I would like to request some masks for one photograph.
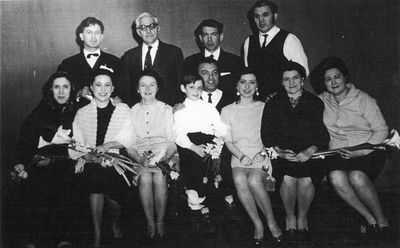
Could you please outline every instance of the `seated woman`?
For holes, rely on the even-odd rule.
[[[264,240],[264,227],[257,210],[257,205],[265,216],[270,230],[274,239],[279,243],[282,238],[282,233],[275,220],[269,196],[264,185],[263,180],[267,177],[267,173],[261,168],[264,166],[271,166],[269,158],[263,157],[261,154],[264,150],[260,135],[262,113],[265,105],[265,103],[258,101],[254,99],[254,94],[258,94],[257,88],[258,84],[255,74],[249,69],[245,69],[239,74],[240,78],[237,84],[237,90],[240,97],[238,101],[223,108],[221,115],[222,120],[229,128],[225,143],[228,149],[232,154],[232,158],[231,162],[233,178],[239,199],[249,215],[254,225],[254,239],[256,245],[261,245]]]
[[[172,164],[178,163],[178,158],[176,155],[176,147],[173,136],[173,120],[172,107],[156,99],[156,95],[162,85],[161,80],[156,72],[152,71],[145,71],[140,74],[137,87],[137,90],[141,97],[141,102],[133,106],[131,110],[131,119],[129,127],[124,136],[125,141],[119,140],[122,143],[129,144],[128,149],[128,153],[137,161],[146,167],[141,171],[138,182],[139,192],[143,208],[147,221],[147,231],[148,238],[153,239],[157,234],[160,238],[166,235],[164,221],[168,195],[168,189],[166,177],[158,167],[156,167],[155,163],[162,161]]]
[[[71,158],[76,159],[80,162],[86,161],[82,175],[82,181],[86,184],[85,187],[90,194],[90,205],[94,229],[94,238],[93,247],[99,247],[101,240],[101,228],[104,202],[104,198],[108,201],[113,218],[111,224],[114,238],[121,238],[121,233],[117,222],[121,211],[120,203],[126,201],[127,185],[122,178],[113,167],[103,167],[96,156],[96,153],[102,153],[108,150],[111,142],[124,135],[121,131],[128,123],[130,116],[130,109],[126,104],[120,103],[114,106],[110,99],[110,97],[114,89],[113,82],[113,73],[107,69],[98,69],[94,74],[94,79],[90,87],[94,97],[91,103],[78,110],[73,123],[73,137],[77,143],[94,148],[94,153],[84,154],[70,150],[70,154]],[[118,152],[117,149],[112,152]]]
[[[265,147],[274,147],[280,156],[277,159],[272,161],[273,167],[273,175],[276,179],[276,187],[279,191],[284,205],[286,216],[286,235],[289,241],[296,239],[307,241],[310,237],[309,228],[307,218],[307,214],[315,193],[315,186],[321,181],[325,174],[325,171],[319,160],[310,160],[311,156],[317,151],[326,149],[329,139],[329,135],[324,125],[322,120],[324,108],[322,101],[312,94],[306,91],[303,86],[304,80],[306,76],[305,69],[299,64],[291,61],[282,66],[282,85],[284,89],[278,93],[275,97],[266,104],[262,118],[261,137]],[[297,218],[295,214],[295,209],[296,201],[298,207]]]
[[[338,194],[342,198],[362,215],[368,223],[367,232],[374,235],[389,232],[389,223],[383,212],[376,190],[372,182],[379,174],[384,164],[386,156],[384,151],[364,150],[352,151],[342,147],[347,147],[365,143],[377,144],[382,142],[388,134],[388,128],[381,112],[375,100],[370,96],[349,83],[349,71],[344,61],[337,57],[329,57],[322,60],[313,73],[314,83],[324,87],[325,91],[320,96],[325,105],[323,120],[330,134],[329,149],[341,148],[337,156],[325,159],[329,175],[329,180]]]
[[[70,98],[73,90],[73,82],[70,75],[64,72],[56,72],[49,79],[43,87],[43,98],[39,104],[22,124],[20,137],[17,147],[17,156],[20,164],[15,166],[16,171],[21,175],[27,171],[26,190],[24,194],[26,208],[24,226],[30,236],[27,247],[34,247],[42,242],[54,241],[58,243],[58,247],[65,245],[71,245],[68,241],[72,225],[72,205],[73,165],[68,158],[67,149],[51,144],[69,142],[68,132],[63,134],[64,130],[70,130],[76,110]],[[47,215],[55,216],[47,223],[43,223]],[[48,231],[52,233],[54,237],[41,236]]]

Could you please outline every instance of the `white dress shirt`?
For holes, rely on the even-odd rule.
[[[154,61],[155,59],[156,53],[158,49],[159,44],[159,40],[157,39],[154,43],[150,45],[152,47],[150,51],[151,61],[152,61],[152,65],[154,65]],[[144,43],[143,42],[142,49],[142,70],[144,70],[145,63],[145,59],[148,49],[149,46]]]
[[[207,134],[215,135],[217,137],[225,137],[227,132],[227,128],[225,124],[222,123],[220,116],[217,110],[210,104],[201,100],[193,101],[187,98],[183,101],[184,108],[179,110],[174,113],[174,121],[173,130],[176,144],[184,148],[189,149],[193,144],[190,140],[186,134],[196,132],[201,132]]]
[[[308,60],[300,41],[293,33],[289,33],[284,43],[283,49],[283,53],[286,58],[290,61],[291,60],[300,64],[304,67],[306,71],[306,75],[310,74],[309,73]],[[267,46],[272,39],[273,39],[280,30],[280,28],[276,26],[272,27],[267,33],[259,33],[260,47],[261,47],[264,41],[264,36],[262,35],[268,34],[266,44]],[[243,46],[244,50],[244,60],[245,66],[248,66],[248,62],[247,57],[248,57],[249,41],[249,36],[245,41]]]
[[[216,106],[222,97],[222,91],[218,89],[217,89],[213,92],[207,92],[203,90],[202,93],[202,97],[203,101],[207,102],[208,104],[208,98],[209,98],[208,94],[210,93],[212,94],[211,97],[212,102],[211,105],[215,107],[217,107]]]
[[[209,52],[206,48],[204,53],[205,55],[205,57],[209,57],[209,56],[213,55],[213,59],[217,61],[218,61],[220,54],[220,52],[221,50],[219,46],[213,53]]]
[[[85,58],[87,62],[90,66],[92,68],[93,68],[97,61],[97,60],[100,56],[101,50],[99,49],[98,49],[94,52],[87,51],[86,49],[83,49],[83,51]],[[88,53],[89,54],[98,54],[99,56],[90,56],[90,58],[87,58]]]

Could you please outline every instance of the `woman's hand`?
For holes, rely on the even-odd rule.
[[[98,146],[93,149],[93,153],[94,152],[98,154],[102,154],[106,153],[109,149],[108,145],[107,144],[103,144],[99,146]]]
[[[338,152],[340,156],[344,159],[348,159],[355,158],[367,155],[369,153],[373,151],[371,150],[359,150],[351,151],[343,148],[338,151]]]
[[[279,149],[278,154],[279,152],[279,157],[280,157],[289,161],[293,162],[297,162],[296,153],[295,154],[292,150],[288,149]]]
[[[205,150],[206,146],[204,145],[193,145],[195,144],[191,145],[190,150],[191,150],[201,157],[204,157],[206,154]]]
[[[266,154],[264,153],[265,155],[262,155],[263,151],[258,152],[254,157],[253,156],[252,163],[259,163],[264,161],[266,156]]]
[[[297,161],[300,162],[305,162],[309,160],[313,154],[317,151],[317,147],[315,146],[310,146],[310,147],[301,152],[299,152],[296,156]]]
[[[240,162],[242,166],[248,166],[252,165],[252,159],[249,157],[245,155],[244,155],[240,158]]]

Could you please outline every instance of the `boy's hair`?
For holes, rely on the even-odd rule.
[[[78,28],[78,32],[81,33],[83,33],[84,29],[92,25],[99,25],[100,29],[101,29],[101,33],[104,33],[104,26],[102,22],[94,17],[87,17],[81,22]]]
[[[187,86],[185,85],[192,84],[193,82],[193,85],[196,81],[201,80],[203,84],[203,81],[200,75],[196,74],[185,74],[183,78],[183,80],[181,84],[185,87]]]

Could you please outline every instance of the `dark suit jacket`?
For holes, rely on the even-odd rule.
[[[237,96],[229,92],[223,92],[220,100],[216,106],[216,108],[220,114],[221,113],[222,108],[234,102],[236,100]]]
[[[119,58],[113,55],[101,51],[100,55],[92,69],[87,62],[83,52],[70,57],[62,61],[58,68],[58,71],[63,71],[67,72],[72,75],[75,81],[75,93],[81,89],[85,86],[89,86],[93,80],[93,74],[101,65],[105,65],[110,68],[114,70],[114,76],[115,74],[114,83],[114,95],[120,96],[121,94],[120,80],[123,74],[123,69],[122,64]]]
[[[231,53],[226,52],[221,49],[220,55],[218,59],[218,67],[220,74],[220,76],[218,88],[225,92],[227,89],[231,93],[236,91],[236,79],[232,73],[238,70],[242,65],[242,61],[239,56]],[[185,73],[189,73],[187,72],[198,74],[198,68],[199,62],[204,56],[204,50],[203,52],[194,54],[186,58],[184,62],[184,67]],[[224,74],[231,73],[227,75]]]
[[[182,51],[179,47],[159,41],[159,45],[152,69],[158,73],[162,79],[161,87],[158,92],[157,98],[162,101],[172,106],[177,102],[177,97],[180,93],[180,86],[183,75],[183,55]],[[122,61],[126,75],[124,82],[124,86],[126,95],[127,103],[131,106],[140,101],[140,95],[138,95],[137,90],[138,75],[142,70],[142,44],[136,47],[127,51],[122,57]]]

